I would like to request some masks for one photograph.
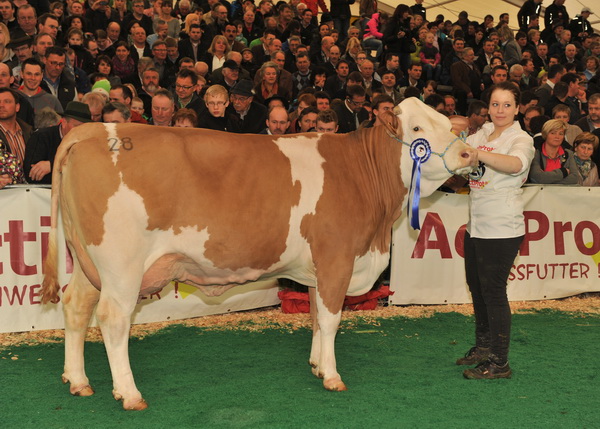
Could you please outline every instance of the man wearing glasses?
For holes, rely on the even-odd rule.
[[[38,20],[37,29],[38,34],[44,33],[50,35],[56,41],[59,28],[59,22],[57,18],[52,14],[46,13],[41,16]]]
[[[226,115],[228,119],[228,131],[236,133],[252,133],[257,134],[261,132],[267,119],[267,107],[254,101],[253,84],[250,80],[241,80],[232,88],[230,98],[230,104],[227,108]]]
[[[164,88],[169,88],[172,86],[175,75],[175,71],[167,62],[167,47],[166,42],[159,40],[154,43],[152,47],[152,53],[154,61],[153,67],[159,71],[160,85]]]
[[[340,101],[332,104],[332,108],[335,112],[338,118],[338,133],[347,133],[353,131],[355,131],[362,122],[369,119],[369,112],[363,107],[366,102],[366,93],[363,87],[359,85],[348,85],[346,91],[346,97],[344,101]]]
[[[77,92],[75,82],[69,76],[65,70],[66,55],[64,49],[57,47],[48,47],[42,61],[45,63],[44,76],[41,86],[45,91],[50,93],[58,98],[64,110],[70,101],[77,100]]]
[[[194,71],[186,69],[181,69],[177,75],[175,86],[175,91],[176,95],[175,100],[175,105],[176,109],[185,108],[191,109],[200,115],[200,111],[203,107],[203,101],[196,93],[196,89],[198,81],[198,77]]]

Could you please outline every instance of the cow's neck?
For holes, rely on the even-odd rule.
[[[407,189],[402,179],[400,164],[402,152],[402,144],[390,137],[384,126],[379,126],[358,131],[354,134],[360,142],[358,146],[364,152],[357,157],[363,161],[363,167],[368,178],[367,185],[373,207],[376,211],[381,213],[390,229],[393,223],[399,218],[404,199],[407,193]]]

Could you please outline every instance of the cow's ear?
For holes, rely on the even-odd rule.
[[[449,117],[452,126],[451,130],[454,134],[458,136],[463,131],[467,131],[468,129],[469,123],[467,118],[463,116],[455,115],[453,115]]]
[[[389,132],[398,137],[398,138],[402,138],[402,132],[401,123],[397,115],[391,111],[385,111],[380,114],[380,120]]]

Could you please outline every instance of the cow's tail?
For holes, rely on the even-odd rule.
[[[59,203],[62,183],[61,182],[62,167],[66,160],[69,150],[78,140],[67,136],[60,145],[57,151],[53,167],[52,178],[51,209],[51,228],[49,236],[48,248],[44,268],[44,278],[42,284],[42,302],[45,304],[49,302],[57,303],[59,300],[58,295],[60,288],[58,277],[58,244],[57,233],[59,210]]]

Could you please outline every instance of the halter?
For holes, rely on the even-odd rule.
[[[447,145],[443,152],[436,152],[431,150],[431,146],[427,140],[423,138],[415,139],[411,144],[400,139],[388,131],[388,135],[404,145],[409,147],[409,152],[412,159],[414,161],[411,176],[411,182],[409,196],[409,200],[410,204],[407,205],[407,214],[411,220],[411,226],[415,229],[420,229],[419,215],[420,193],[421,165],[427,161],[433,155],[439,156],[442,160],[445,168],[451,175],[456,174],[448,168],[445,158],[445,156],[452,145],[457,141],[466,142],[467,133],[464,131]]]

